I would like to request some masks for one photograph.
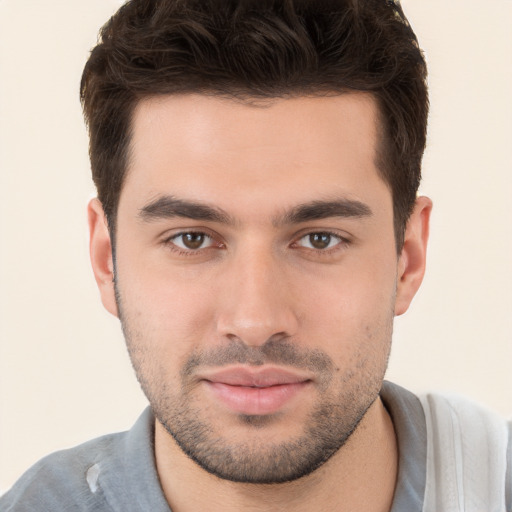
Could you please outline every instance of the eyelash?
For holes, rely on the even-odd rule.
[[[204,251],[213,248],[224,248],[224,244],[220,243],[209,245],[208,247],[200,248],[196,250],[192,249],[185,249],[180,247],[176,245],[175,240],[186,235],[201,235],[210,240],[215,242],[215,237],[203,231],[195,231],[191,230],[189,231],[183,231],[176,233],[169,237],[163,240],[163,244],[171,250],[179,255],[184,256],[193,256],[198,255],[200,251]]]
[[[303,249],[309,250],[314,252],[320,255],[329,255],[341,249],[346,247],[350,244],[350,240],[346,238],[337,233],[331,231],[325,230],[319,231],[311,231],[304,234],[297,239],[292,245],[298,244],[302,240],[313,235],[326,235],[330,237],[334,238],[339,241],[332,247],[324,249],[318,249],[303,247]]]
[[[171,250],[181,256],[196,256],[201,252],[212,248],[217,249],[225,248],[224,244],[220,242],[215,242],[215,237],[204,231],[181,231],[170,236],[163,240],[163,244]],[[344,237],[337,233],[326,230],[311,231],[301,235],[290,245],[310,251],[320,256],[327,256],[332,254],[349,246],[351,242],[348,238]],[[327,235],[340,241],[332,247],[324,249],[317,249],[300,246],[297,244],[305,238],[315,234],[320,235]],[[203,248],[193,249],[184,249],[175,244],[175,240],[186,235],[201,235],[215,243]]]

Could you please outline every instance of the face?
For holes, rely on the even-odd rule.
[[[131,161],[120,199],[117,220],[115,276],[116,298],[107,278],[101,290],[106,307],[120,316],[133,366],[158,420],[184,452],[206,470],[225,479],[246,482],[284,482],[308,474],[332,456],[344,444],[377,397],[387,364],[399,283],[403,269],[395,249],[391,193],[375,167],[376,107],[370,96],[349,93],[338,97],[281,99],[257,106],[197,95],[164,97],[142,101],[134,113]]]

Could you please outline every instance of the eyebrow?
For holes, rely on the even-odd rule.
[[[175,197],[166,195],[158,198],[149,203],[139,210],[139,216],[142,220],[147,222],[178,217],[186,218],[195,220],[216,222],[226,224],[235,224],[233,217],[220,208],[194,201],[179,199]],[[369,206],[359,200],[342,199],[333,200],[317,200],[298,205],[273,219],[274,226],[286,224],[295,224],[315,220],[319,220],[333,217],[352,218],[360,218],[369,217],[373,215]]]
[[[221,209],[203,204],[199,202],[179,199],[172,196],[163,196],[142,207],[139,212],[139,217],[143,220],[149,222],[157,220],[179,217],[187,218],[195,220],[210,221],[228,224],[233,224],[234,222],[230,215]]]
[[[350,218],[363,218],[372,216],[373,213],[369,206],[362,202],[357,200],[343,199],[324,201],[318,200],[296,206],[284,214],[280,219],[276,220],[275,224],[292,224],[335,217]]]

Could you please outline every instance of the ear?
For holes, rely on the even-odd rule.
[[[100,201],[96,198],[90,201],[88,205],[88,218],[90,238],[90,255],[93,271],[100,293],[103,305],[113,316],[118,316],[117,306],[115,298],[114,279],[114,270],[111,239],[106,217]]]
[[[432,208],[432,201],[426,197],[419,197],[416,201],[414,209],[408,221],[406,228],[403,247],[398,261],[397,292],[395,306],[395,315],[400,315],[406,312],[423,279],[425,271],[427,245],[429,233],[429,225],[430,215]]]

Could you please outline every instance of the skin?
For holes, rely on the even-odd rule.
[[[120,317],[134,368],[156,415],[155,454],[163,490],[173,511],[204,510],[390,510],[396,478],[397,454],[393,425],[378,395],[387,365],[394,316],[405,312],[421,282],[424,271],[431,201],[420,197],[407,226],[403,251],[396,255],[391,192],[376,170],[377,115],[375,103],[369,95],[353,93],[334,97],[281,99],[254,105],[198,95],[172,96],[143,100],[134,112],[132,154],[118,209],[115,271],[112,259],[112,246],[101,205],[96,199],[90,202],[91,260],[103,303],[109,312]],[[268,461],[308,445],[322,406],[322,414],[333,421],[322,430],[343,441],[301,479],[274,484],[238,482],[231,467],[221,467],[225,453],[206,471],[185,454],[178,439],[196,423],[207,427],[201,446],[231,450],[234,468],[248,453],[259,462],[253,468],[254,481]],[[308,379],[306,384],[282,405],[268,413],[248,415],[233,410],[220,400],[205,377],[221,368],[287,369]],[[335,203],[334,213],[315,218],[303,205],[316,206]],[[176,417],[190,423],[180,427]]]

